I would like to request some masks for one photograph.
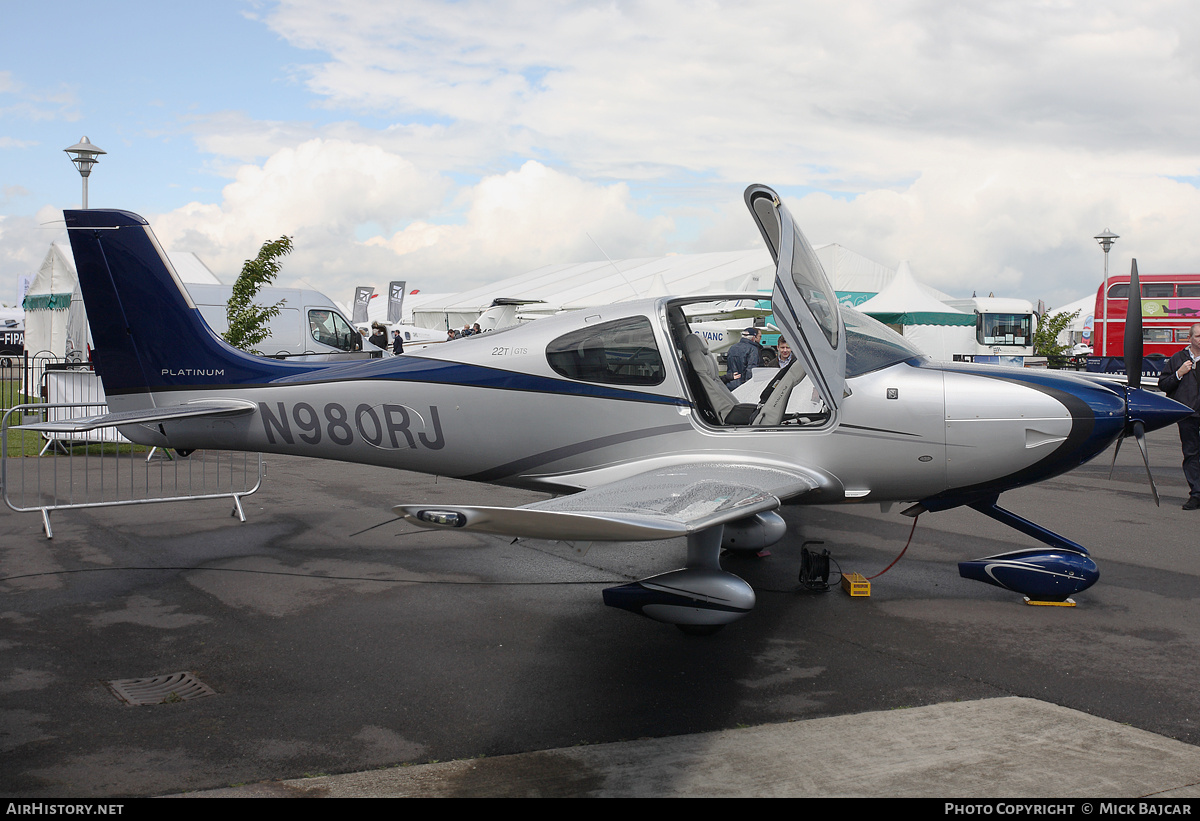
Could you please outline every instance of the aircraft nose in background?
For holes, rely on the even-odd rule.
[[[1128,419],[1141,421],[1147,431],[1152,431],[1172,424],[1193,413],[1192,409],[1161,394],[1143,389],[1128,389]]]

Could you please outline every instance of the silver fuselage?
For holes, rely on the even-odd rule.
[[[781,466],[799,470],[816,479],[820,490],[804,495],[804,503],[916,501],[966,488],[995,487],[1000,490],[1067,470],[1108,446],[1121,430],[1123,400],[1108,387],[1065,375],[1039,374],[1042,384],[1028,383],[1026,373],[988,366],[951,366],[916,357],[848,378],[841,407],[819,423],[766,428],[710,425],[700,417],[666,319],[670,298],[620,304],[558,316],[503,331],[426,348],[412,355],[330,367],[306,376],[257,385],[227,385],[219,373],[194,375],[195,387],[111,397],[113,411],[221,398],[253,402],[256,412],[232,418],[203,418],[124,427],[124,434],[135,441],[183,449],[217,448],[305,455],[556,492],[590,488],[645,471],[701,461]],[[611,388],[565,378],[547,362],[547,344],[573,329],[633,315],[651,320],[666,374],[657,385]],[[1061,460],[1054,455],[1083,426],[1089,427],[1094,452]],[[1087,398],[1065,403],[1058,394]],[[1094,430],[1098,421],[1112,431]]]

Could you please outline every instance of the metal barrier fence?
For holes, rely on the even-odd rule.
[[[40,401],[45,410],[45,420],[56,422],[102,413],[107,409],[107,401],[101,381],[90,363],[75,363],[69,361],[60,363],[49,362],[43,363],[40,376]],[[43,434],[46,442],[39,455],[52,448],[61,453],[67,454],[69,444],[79,442],[113,442],[129,444],[128,440],[112,427],[76,433]]]
[[[46,538],[52,538],[49,515],[54,510],[222,498],[231,498],[234,506],[233,514],[246,521],[240,498],[258,491],[263,477],[262,454],[210,450],[196,451],[185,457],[166,451],[118,442],[115,429],[102,429],[77,436],[104,435],[87,440],[67,438],[54,434],[59,452],[51,456],[10,455],[10,441],[21,435],[20,454],[31,448],[28,437],[40,446],[41,434],[9,428],[31,420],[65,419],[99,415],[107,411],[106,403],[25,403],[6,410],[0,420],[0,487],[5,505],[17,512],[41,511]]]
[[[0,407],[7,408],[25,402],[52,401],[47,395],[46,372],[91,370],[91,363],[85,361],[77,354],[70,357],[54,355],[45,350],[32,354],[28,353],[0,358]]]

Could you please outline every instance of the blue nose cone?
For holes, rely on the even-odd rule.
[[[1128,416],[1130,421],[1140,420],[1147,431],[1155,430],[1176,422],[1194,413],[1192,409],[1159,393],[1137,388],[1127,388]]]

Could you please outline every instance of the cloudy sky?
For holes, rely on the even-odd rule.
[[[46,4],[0,0],[0,301],[12,302],[18,275],[32,273],[61,229],[61,209],[80,203],[80,179],[63,150],[85,134],[108,153],[90,178],[90,206],[128,209],[148,217],[166,248],[195,251],[227,282],[264,240],[292,234],[297,245],[280,282],[302,279],[347,302],[354,285],[403,278],[425,291],[454,291],[553,262],[614,258],[756,247],[761,242],[740,198],[747,183],[763,182],[780,190],[812,243],[836,242],[891,266],[907,258],[918,278],[957,296],[977,291],[1064,304],[1097,288],[1104,259],[1092,236],[1107,227],[1121,235],[1111,257],[1114,272],[1136,255],[1142,272],[1200,271],[1200,5],[1193,2],[848,2],[611,2],[375,0],[214,0],[201,4],[126,1]]]

